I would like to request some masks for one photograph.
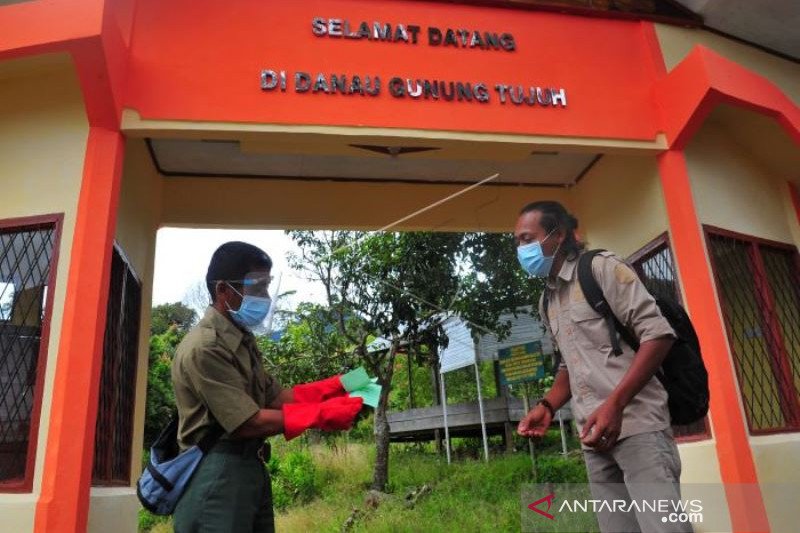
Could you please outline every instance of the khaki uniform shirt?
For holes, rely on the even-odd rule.
[[[227,435],[221,436],[222,440],[255,414],[273,402],[282,389],[277,381],[264,371],[261,354],[251,333],[243,331],[211,306],[200,321],[186,336],[177,348],[171,372],[179,418],[178,439],[182,450],[196,444],[216,422],[221,425]]]
[[[607,399],[629,369],[634,357],[634,350],[620,338],[621,356],[613,355],[607,323],[587,302],[578,280],[576,260],[564,262],[557,277],[553,280],[548,279],[545,291],[549,293],[548,316],[544,323],[562,355],[561,365],[568,369],[572,400],[572,408],[579,431],[593,412]],[[622,324],[634,332],[640,343],[663,337],[675,337],[675,333],[660,311],[654,299],[631,268],[610,252],[602,252],[592,260],[592,270],[611,308]],[[670,426],[666,390],[654,375],[624,409],[620,439],[639,433],[662,430]],[[540,300],[540,317],[544,311]]]

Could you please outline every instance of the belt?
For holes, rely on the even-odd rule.
[[[208,453],[219,453],[242,456],[243,457],[256,457],[266,464],[271,458],[271,446],[269,442],[263,442],[256,440],[220,440],[211,449]]]

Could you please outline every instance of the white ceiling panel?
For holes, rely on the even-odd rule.
[[[442,182],[475,182],[495,173],[501,174],[496,182],[514,184],[568,185],[576,182],[599,156],[593,153],[531,152],[515,160],[499,160],[448,158],[446,149],[436,150],[436,157],[428,157],[425,152],[405,153],[395,156],[343,145],[344,155],[242,153],[238,141],[212,141],[169,139],[149,139],[156,166],[164,175],[255,177],[397,181]]]

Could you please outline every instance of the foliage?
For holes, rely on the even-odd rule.
[[[308,502],[317,495],[318,489],[316,482],[316,471],[314,463],[308,450],[300,449],[287,452],[283,457],[272,456],[267,467],[270,473],[272,483],[273,507],[277,510],[284,510],[291,504]]]
[[[277,340],[264,336],[257,338],[258,345],[263,354],[266,369],[285,386],[313,381],[343,372],[356,365],[351,343],[339,331],[333,323],[336,318],[328,307],[315,304],[303,303],[298,306],[292,320],[286,323],[281,337]]]
[[[498,333],[501,339],[510,330],[511,322],[499,323],[499,316],[506,313],[515,313],[520,307],[531,305],[537,310],[538,299],[543,287],[543,280],[529,276],[519,267],[513,235],[505,233],[465,233],[462,245],[466,270],[462,296],[454,303],[454,309],[467,321],[475,336],[485,333],[487,329]]]
[[[155,439],[174,413],[175,407],[174,393],[171,378],[171,367],[176,348],[196,319],[196,313],[179,302],[155,306],[151,312],[151,334],[149,348],[149,364],[148,368],[145,418],[143,467],[149,459],[149,449]],[[154,515],[142,508],[138,514],[139,531],[151,531],[168,523],[168,518]]]
[[[398,353],[402,347],[417,364],[437,368],[439,349],[448,344],[440,323],[450,313],[458,313],[467,321],[475,336],[494,331],[501,337],[510,330],[510,323],[498,324],[499,316],[534,301],[542,285],[521,273],[514,255],[513,240],[506,234],[317,232],[289,231],[290,235],[300,247],[300,256],[290,257],[290,265],[323,284],[327,297],[325,324],[335,325],[338,335],[337,346],[346,345],[358,361],[377,377],[384,390],[375,416],[377,457],[373,488],[384,491],[388,474],[388,426],[386,415]],[[275,355],[276,359],[285,360],[304,355],[320,359],[290,338]],[[368,350],[369,341],[378,335],[387,340],[384,350]],[[330,336],[330,328],[305,331],[318,338],[317,345]],[[493,387],[491,380],[484,386]],[[418,376],[412,365],[412,375]],[[407,399],[413,394],[409,389]]]
[[[352,530],[358,532],[409,532],[416,531],[449,532],[455,530],[469,532],[520,531],[520,491],[522,485],[534,482],[528,450],[511,454],[494,454],[488,463],[480,459],[457,460],[448,465],[442,457],[431,452],[429,447],[421,448],[415,445],[394,445],[389,487],[390,495],[376,508],[365,505],[364,488],[368,483],[374,458],[364,444],[339,442],[337,446],[312,446],[309,450],[314,463],[319,495],[310,501],[293,503],[276,515],[276,530],[289,533],[311,531],[338,532],[355,507],[362,511]],[[537,456],[539,479],[554,483],[587,481],[581,454],[542,453]],[[426,484],[432,487],[432,491],[411,509],[404,506],[405,494]],[[296,440],[282,445],[295,450]],[[557,431],[550,440],[559,441]],[[285,453],[277,446],[277,453]]]
[[[419,365],[413,362],[413,355],[411,369],[412,379],[409,385],[409,355],[403,355],[397,358],[393,383],[389,401],[390,410],[403,410],[413,408],[429,407],[440,403],[440,399],[433,396],[438,393],[433,382],[432,374],[435,370],[428,366]],[[445,384],[449,404],[474,401],[478,399],[474,367],[470,366],[446,373]],[[494,374],[494,365],[492,361],[482,361],[478,363],[481,379],[481,392],[484,399],[494,398],[498,395]],[[413,392],[413,406],[411,400],[411,392]]]
[[[442,330],[432,318],[452,303],[458,288],[456,265],[461,238],[459,234],[433,233],[385,233],[365,234],[353,232],[288,232],[301,249],[301,256],[289,260],[292,266],[305,272],[310,278],[321,282],[325,288],[332,322],[340,335],[350,343],[353,353],[383,387],[375,418],[377,457],[373,488],[385,490],[388,472],[388,426],[386,411],[396,356],[402,343],[411,348],[425,344],[439,344]],[[368,349],[369,342],[377,334],[388,340],[387,349],[377,351]]]
[[[192,309],[179,302],[163,304],[153,307],[151,313],[151,335],[159,335],[165,333],[171,326],[175,326],[179,332],[185,333],[193,326],[197,319],[197,313]]]
[[[171,367],[176,348],[185,334],[176,325],[172,325],[167,330],[160,334],[152,335],[150,339],[148,376],[147,388],[144,440],[145,450],[149,448],[162,429],[169,421],[175,410],[175,400],[171,377]]]
[[[148,449],[161,430],[169,421],[175,409],[175,400],[171,377],[171,367],[176,348],[185,335],[198,319],[195,311],[178,302],[152,307],[151,333],[149,351],[149,359],[144,438],[145,449]]]
[[[143,508],[139,510],[138,517],[138,531],[143,532],[148,532],[153,531],[155,527],[161,524],[164,524],[170,521],[169,517],[155,515]]]
[[[341,433],[325,444],[308,446],[301,438],[288,442],[274,438],[272,458],[268,467],[272,477],[273,498],[276,511],[276,530],[289,533],[338,532],[354,508],[364,511],[354,527],[356,532],[408,532],[417,531],[450,532],[457,523],[457,531],[476,532],[520,531],[520,486],[534,481],[526,444],[523,451],[510,454],[493,453],[489,462],[465,457],[448,465],[442,456],[434,453],[431,445],[395,445],[388,490],[392,493],[374,510],[365,505],[364,489],[368,486],[375,460],[375,449],[367,444],[349,441]],[[537,444],[537,469],[539,482],[566,483],[586,483],[585,467],[575,439],[571,441],[572,451],[566,456],[560,455],[560,436],[552,429],[541,444]],[[140,516],[140,531],[171,531],[169,520],[142,512]],[[404,504],[404,495],[425,484],[432,487],[432,492],[409,510]]]
[[[543,455],[537,458],[537,478],[539,483],[587,483],[588,481],[586,469],[584,463],[574,455],[569,455],[565,456],[553,454]]]
[[[429,365],[421,365],[415,364],[413,355],[407,353],[397,356],[392,385],[389,398],[389,410],[398,411],[412,408],[427,407],[436,404],[435,389],[433,382],[432,369]],[[409,379],[409,372],[412,377]]]

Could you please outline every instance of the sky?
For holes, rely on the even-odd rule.
[[[290,238],[281,230],[230,230],[208,229],[161,228],[157,235],[153,298],[153,305],[183,301],[199,283],[204,283],[206,271],[211,257],[216,248],[225,242],[236,240],[247,242],[259,247],[269,254],[274,264],[272,271],[274,278],[270,291],[278,290],[277,284],[280,277],[280,292],[298,291],[280,307],[291,307],[303,301],[322,303],[324,299],[324,292],[321,284],[308,281],[287,265],[287,253],[300,251]]]

